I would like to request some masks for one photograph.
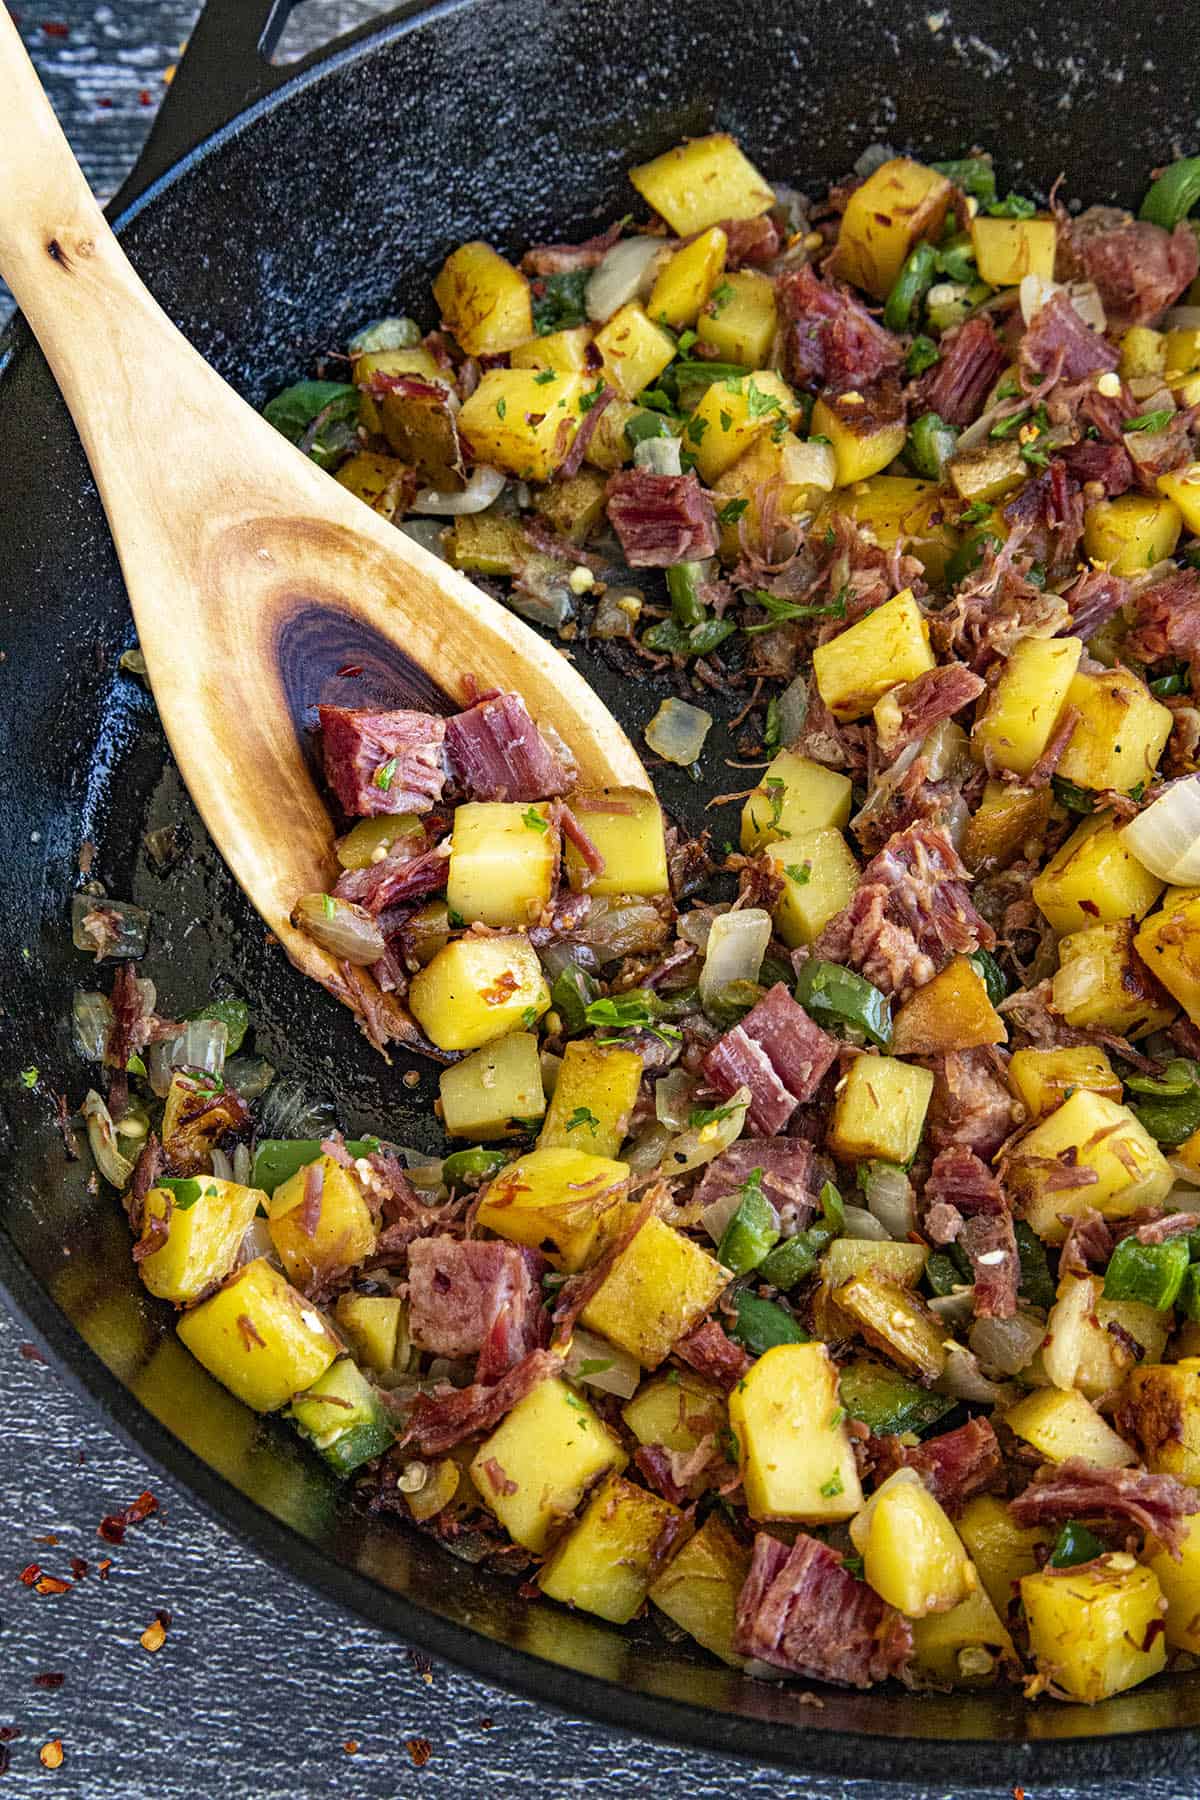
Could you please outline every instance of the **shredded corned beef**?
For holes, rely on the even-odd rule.
[[[1016,1314],[1020,1269],[1011,1209],[999,1181],[971,1149],[958,1145],[939,1151],[925,1184],[924,1197],[926,1206],[950,1206],[958,1212],[962,1222],[954,1237],[971,1262],[974,1278],[974,1310],[979,1318],[1009,1318]]]
[[[940,1504],[955,1517],[972,1496],[995,1488],[1002,1473],[1002,1456],[996,1434],[989,1420],[975,1417],[963,1426],[913,1446],[905,1445],[899,1437],[890,1435],[873,1439],[869,1448],[877,1483],[901,1467],[915,1470]]]
[[[1104,307],[1108,331],[1119,335],[1133,326],[1149,324],[1182,295],[1196,277],[1198,265],[1197,239],[1185,221],[1170,234],[1159,225],[1135,219],[1113,207],[1098,206],[1089,208],[1068,224],[1060,250],[1066,265],[1096,285]]]
[[[676,1342],[672,1353],[690,1367],[726,1392],[731,1391],[751,1367],[754,1359],[728,1336],[719,1323],[710,1317]]]
[[[1130,590],[1128,581],[1124,577],[1101,570],[1085,570],[1063,593],[1070,610],[1070,617],[1058,634],[1078,636],[1085,643],[1116,616],[1128,601]]]
[[[970,424],[979,414],[988,393],[1009,361],[1008,355],[989,319],[977,317],[946,333],[940,342],[941,360],[924,380],[922,394],[923,404],[948,423],[960,427]]]
[[[442,1455],[470,1435],[490,1430],[526,1395],[542,1382],[562,1372],[562,1357],[548,1350],[538,1348],[527,1354],[490,1386],[477,1382],[463,1389],[449,1388],[438,1394],[419,1393],[411,1399],[406,1428],[400,1441],[414,1444],[426,1456]]]
[[[934,1088],[927,1116],[928,1137],[934,1152],[952,1148],[966,1148],[985,1161],[990,1159],[1013,1130],[1017,1118],[1014,1101],[1004,1076],[1004,1065],[997,1052],[989,1048],[949,1052],[924,1060],[934,1075]]]
[[[1031,1484],[1009,1502],[1009,1511],[1018,1527],[1029,1528],[1068,1519],[1128,1522],[1131,1527],[1153,1535],[1178,1561],[1185,1537],[1185,1520],[1200,1510],[1200,1491],[1170,1476],[1135,1469],[1098,1467],[1075,1455],[1058,1464],[1040,1469]]]
[[[1053,456],[1044,470],[1027,481],[1003,510],[1009,527],[1022,532],[1022,546],[1050,575],[1059,576],[1074,567],[1084,527],[1084,500],[1078,484],[1061,458]]]
[[[1107,443],[1086,438],[1075,444],[1065,446],[1059,454],[1072,478],[1085,488],[1090,483],[1099,484],[1106,497],[1116,497],[1127,492],[1134,482],[1134,469],[1128,452],[1121,443]]]
[[[1142,662],[1152,663],[1169,656],[1175,656],[1187,661],[1196,672],[1200,672],[1200,570],[1186,568],[1175,571],[1138,590],[1133,596],[1134,626],[1126,642],[1127,655]]]
[[[762,1169],[762,1190],[777,1212],[786,1236],[807,1226],[817,1207],[813,1146],[803,1138],[762,1139],[743,1138],[708,1164],[694,1195],[695,1203],[703,1208],[742,1188],[754,1169]]]
[[[592,269],[598,266],[607,252],[620,238],[624,223],[618,220],[604,232],[578,244],[537,245],[526,251],[522,259],[521,266],[525,273],[537,277],[543,277]]]
[[[818,1027],[790,994],[785,984],[779,981],[708,1053],[703,1064],[706,1077],[726,1099],[744,1085],[751,1090],[749,1122],[767,1137],[781,1131],[799,1103],[810,1098],[837,1057],[838,1043]]]
[[[803,385],[825,385],[836,394],[865,388],[898,367],[902,351],[898,340],[875,321],[864,305],[846,288],[822,281],[809,263],[780,275],[775,289],[785,336],[786,369],[793,380]]]
[[[447,850],[435,848],[411,854],[401,839],[382,861],[344,872],[331,890],[336,897],[362,906],[376,916],[386,908],[412,902],[445,887],[448,869]]]
[[[325,776],[347,816],[428,812],[441,798],[446,776],[442,750],[447,721],[437,716],[413,711],[384,711],[323,705],[318,708]]]
[[[801,1530],[790,1547],[762,1530],[756,1534],[751,1568],[737,1600],[734,1648],[739,1654],[802,1677],[860,1688],[903,1673],[912,1651],[912,1626],[865,1583],[850,1575],[838,1553]]]
[[[453,1359],[479,1354],[478,1382],[491,1384],[536,1345],[543,1259],[538,1253],[500,1241],[469,1240],[437,1235],[413,1241],[408,1254],[410,1336],[418,1348]]]
[[[445,722],[445,753],[450,772],[457,786],[472,800],[530,802],[567,794],[576,775],[564,747],[554,747],[538,729],[519,695],[508,693],[487,697]]]
[[[694,472],[680,476],[656,474],[647,469],[619,470],[609,477],[607,488],[607,514],[630,567],[667,567],[683,561],[704,559],[716,553],[719,537],[713,500],[702,488]]]
[[[781,242],[779,230],[773,219],[766,213],[750,219],[730,219],[721,221],[721,228],[726,234],[726,269],[735,271],[745,266],[759,267],[769,264],[779,253]]]
[[[894,756],[909,743],[924,738],[935,725],[950,718],[977,699],[984,690],[985,682],[962,663],[950,662],[931,669],[893,690],[890,698],[900,709],[900,722],[896,730],[888,732],[887,749],[890,756]]]
[[[1086,376],[1117,369],[1120,357],[1114,346],[1084,323],[1065,291],[1055,291],[1038,310],[1021,338],[1019,359],[1022,375],[1035,392],[1047,393],[1046,382],[1078,381]],[[1033,381],[1034,376],[1044,378],[1040,383]]]

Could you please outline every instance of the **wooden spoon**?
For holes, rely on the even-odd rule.
[[[562,655],[535,632],[332,480],[239,397],[184,339],[136,276],[86,184],[6,10],[0,5],[0,268],[45,354],[79,431],[115,540],[155,700],[176,762],[210,833],[239,883],[295,965],[352,1007],[380,1047],[388,1038],[428,1049],[409,1015],[361,969],[339,964],[288,922],[298,896],[328,887],[332,866],[332,823],[306,761],[300,734],[318,695],[345,704],[385,702],[451,713],[462,703],[462,677],[522,695],[535,718],[554,727],[573,751],[584,784],[649,787],[637,753],[600,700]],[[344,681],[341,694],[329,677],[347,664],[366,671],[374,690]]]

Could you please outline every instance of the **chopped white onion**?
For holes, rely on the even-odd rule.
[[[1028,273],[1019,282],[1019,301],[1023,320],[1026,326],[1030,325],[1037,314],[1055,292],[1061,291],[1061,284],[1035,273]]]
[[[734,1187],[731,1191],[712,1202],[700,1213],[701,1221],[715,1245],[720,1243],[730,1222],[738,1210],[742,1199],[741,1188]]]
[[[312,893],[301,897],[292,908],[291,921],[294,927],[303,931],[331,955],[355,965],[366,965],[376,961],[385,954],[386,945],[375,918],[361,906],[326,894]]]
[[[1128,847],[1142,864],[1161,879],[1175,886],[1200,885],[1200,774],[1193,774],[1173,782],[1123,829],[1122,836]]]
[[[897,1165],[879,1161],[868,1163],[864,1181],[864,1195],[867,1207],[889,1237],[896,1241],[906,1241],[915,1224],[914,1190],[905,1171]]]
[[[885,1242],[889,1240],[889,1234],[881,1222],[868,1210],[848,1203],[845,1207],[845,1235],[849,1238],[865,1241]]]
[[[969,1346],[985,1374],[990,1377],[1011,1377],[1026,1367],[1038,1350],[1045,1335],[1045,1322],[1030,1314],[1019,1312],[1009,1319],[977,1319],[971,1328],[968,1339]]]
[[[225,1066],[228,1037],[228,1027],[224,1020],[208,1018],[188,1021],[183,1032],[174,1042],[174,1066],[200,1070],[212,1074],[222,1074]]]
[[[249,1147],[246,1143],[240,1141],[235,1148],[233,1160],[233,1177],[240,1185],[247,1186],[251,1184],[252,1162]]]
[[[678,476],[682,474],[681,445],[678,438],[672,436],[645,439],[637,444],[634,451],[634,466],[657,475]]]
[[[655,1110],[658,1121],[673,1131],[679,1131],[687,1127],[692,1109],[696,1106],[696,1079],[680,1066],[676,1066],[655,1083]]]
[[[604,323],[621,307],[649,290],[653,280],[652,266],[666,247],[662,239],[645,236],[636,236],[620,240],[611,246],[586,283],[585,306],[589,319],[598,324]]]
[[[117,1147],[115,1129],[110,1113],[102,1097],[94,1090],[89,1090],[81,1109],[85,1122],[92,1155],[100,1174],[113,1186],[123,1190],[133,1175],[134,1163],[121,1154]]]
[[[243,1265],[261,1258],[278,1261],[277,1254],[269,1232],[267,1219],[255,1217],[250,1222],[243,1236],[239,1253],[239,1263]]]
[[[947,1295],[933,1297],[929,1303],[930,1309],[941,1321],[949,1331],[956,1331],[968,1326],[974,1314],[974,1286],[968,1286],[956,1289]]]
[[[565,1364],[565,1373],[574,1380],[622,1398],[631,1398],[639,1385],[641,1374],[640,1364],[631,1354],[603,1338],[577,1326],[573,1332]]]
[[[670,1128],[656,1121],[640,1129],[633,1141],[624,1148],[622,1159],[635,1174],[649,1174],[658,1169],[672,1136]]]
[[[429,514],[441,516],[463,516],[483,512],[497,499],[505,484],[505,476],[502,471],[489,465],[478,465],[473,470],[465,488],[458,492],[442,492],[432,489],[419,490],[409,511],[418,514]]]
[[[711,713],[673,697],[667,697],[644,729],[645,740],[652,752],[666,761],[687,768],[698,759],[713,721]]]
[[[784,747],[789,747],[801,736],[807,716],[809,701],[808,683],[804,674],[797,674],[779,696],[778,709],[780,740]]]
[[[697,906],[680,917],[677,924],[677,930],[680,937],[695,948],[702,951],[706,950],[714,921],[725,908],[717,909],[710,906]]]
[[[231,1182],[234,1178],[233,1166],[229,1157],[218,1148],[214,1147],[210,1153],[211,1174],[217,1179]]]
[[[105,1045],[112,1023],[112,1010],[109,998],[100,992],[75,992],[72,1003],[74,1049],[82,1059],[91,1062],[102,1062]]]
[[[714,919],[708,939],[704,964],[699,977],[699,995],[702,1006],[707,1007],[722,989],[735,981],[756,982],[772,933],[772,921],[769,913],[759,907],[726,912]]]
[[[946,1344],[947,1360],[942,1374],[933,1384],[934,1390],[950,1397],[979,1403],[1006,1406],[1013,1403],[1019,1396],[1019,1390],[1012,1384],[1001,1385],[988,1379],[983,1373],[975,1355],[962,1344],[948,1340]]]
[[[686,1173],[711,1161],[734,1143],[742,1131],[752,1096],[748,1087],[741,1087],[721,1108],[726,1116],[699,1127],[691,1128],[671,1139],[661,1157],[659,1166],[664,1178],[669,1179]]]

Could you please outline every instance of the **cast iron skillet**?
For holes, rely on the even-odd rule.
[[[1175,1676],[1093,1709],[1026,1705],[1016,1696],[825,1695],[823,1711],[666,1644],[648,1624],[629,1634],[517,1597],[512,1585],[482,1575],[399,1527],[366,1523],[286,1429],[253,1418],[194,1365],[136,1279],[115,1195],[90,1195],[53,1126],[52,1091],[80,1098],[87,1076],[69,1048],[70,994],[94,982],[64,925],[85,839],[109,892],[150,905],[157,921],[147,970],[178,1013],[221,990],[246,997],[271,1060],[343,1096],[343,1120],[433,1148],[431,1073],[412,1094],[364,1048],[346,1014],[284,965],[212,851],[170,765],[149,696],[115,664],[133,638],[116,562],[85,461],[40,357],[18,324],[0,361],[5,493],[0,526],[0,830],[0,965],[6,970],[0,1022],[0,1286],[61,1369],[113,1426],[270,1558],[396,1635],[539,1699],[625,1727],[814,1771],[951,1785],[1148,1775],[1200,1764],[1185,1728],[1200,1722],[1200,1679]],[[939,30],[928,1],[902,6],[653,0],[474,0],[408,13],[293,71],[268,68],[258,46],[276,35],[289,0],[210,0],[145,157],[115,208],[129,253],[169,312],[219,370],[257,403],[371,315],[427,308],[428,280],[448,248],[479,234],[503,246],[583,236],[630,205],[626,166],[714,125],[734,132],[769,176],[819,189],[874,140],[945,157],[984,143],[1001,157],[1003,177],[1042,192],[1063,171],[1066,195],[1136,204],[1150,166],[1197,140],[1200,43],[1182,7],[1159,18],[1151,45],[1124,4],[1079,0],[1020,13],[1012,0],[954,0]],[[657,700],[582,651],[579,662],[634,734]],[[146,862],[144,831],[180,821],[188,853],[164,876]],[[681,773],[662,790],[670,808],[697,821],[702,801]],[[33,1064],[42,1075],[31,1093],[16,1077]]]

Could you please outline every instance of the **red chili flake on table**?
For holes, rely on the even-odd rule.
[[[55,1739],[44,1744],[39,1751],[39,1759],[46,1768],[53,1770],[60,1767],[64,1759],[63,1745],[61,1739]]]
[[[346,1754],[350,1755],[354,1755],[358,1753],[360,1746],[358,1740],[350,1739],[343,1742],[343,1748]]]
[[[104,1541],[118,1546],[124,1542],[125,1531],[128,1527],[142,1522],[159,1508],[159,1503],[155,1495],[147,1490],[120,1513],[104,1516],[98,1527],[98,1534]]]
[[[112,1559],[106,1557],[101,1560],[97,1567],[97,1574],[101,1580],[107,1580],[110,1571],[113,1565]]]
[[[40,28],[44,35],[54,38],[64,39],[69,36],[69,26],[65,22],[57,21],[43,21]]]
[[[72,1588],[73,1583],[61,1578],[43,1574],[37,1580],[34,1584],[34,1591],[41,1596],[54,1596],[66,1593]]]
[[[152,97],[149,91],[144,89],[139,91],[139,101],[141,105],[148,106],[152,104]]]
[[[406,1746],[415,1767],[421,1768],[431,1759],[433,1747],[429,1740],[419,1737],[414,1737],[406,1740]]]
[[[96,101],[97,106],[102,109],[111,109],[113,105],[113,100],[109,97],[98,97]]]
[[[76,1581],[82,1581],[89,1573],[89,1563],[84,1559],[77,1556],[72,1558],[70,1563],[72,1574]]]
[[[52,1533],[49,1533],[35,1536],[33,1541],[39,1544],[51,1546],[57,1546],[59,1540],[56,1534]]]
[[[431,1685],[433,1680],[432,1671],[433,1666],[432,1659],[418,1650],[409,1649],[408,1656],[414,1668],[427,1685]]]
[[[41,1575],[40,1565],[36,1563],[31,1563],[20,1572],[19,1580],[28,1587],[33,1587]]]
[[[47,1690],[57,1690],[65,1683],[65,1675],[60,1672],[40,1672],[33,1677],[34,1687]]]
[[[34,1344],[29,1342],[23,1342],[18,1345],[18,1352],[24,1360],[46,1366],[46,1360]]]

